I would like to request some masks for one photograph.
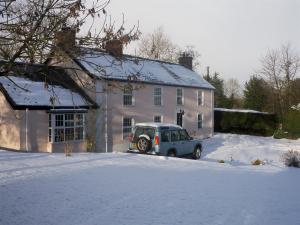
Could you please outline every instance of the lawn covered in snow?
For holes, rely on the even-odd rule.
[[[0,224],[7,225],[55,225],[83,225],[109,224],[144,225],[210,224],[214,225],[225,224],[236,225],[251,224],[297,224],[300,219],[300,197],[299,193],[300,179],[300,169],[292,168],[286,168],[279,160],[281,154],[289,149],[300,150],[300,141],[276,140],[270,138],[224,134],[217,134],[212,138],[204,141],[204,151],[201,160],[180,159],[156,156],[125,153],[91,154],[75,154],[71,157],[66,157],[62,154],[20,153],[0,151]],[[252,166],[251,161],[257,158],[265,160],[266,164],[262,166]],[[225,160],[225,165],[217,162],[221,159]]]

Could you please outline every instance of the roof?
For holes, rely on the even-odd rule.
[[[232,112],[248,113],[264,114],[270,114],[266,112],[255,111],[257,110],[245,109],[235,109],[219,108],[214,108],[215,111],[219,111]]]
[[[78,93],[72,91],[61,86],[55,85],[48,85],[46,88],[44,82],[36,81],[31,80],[27,78],[12,76],[6,77],[0,77],[0,83],[2,87],[13,102],[15,106],[24,107],[33,107],[56,108],[72,108],[89,107],[92,105],[87,100]]]
[[[173,127],[182,129],[183,128],[179,126],[174,124],[166,123],[161,123],[149,122],[145,122],[143,123],[138,123],[134,125],[137,126],[148,126],[157,128],[158,127]]]
[[[80,48],[80,55],[73,58],[75,62],[90,74],[101,79],[107,79],[125,81],[132,80],[130,81],[149,83],[154,84],[167,85],[189,87],[194,87],[208,89],[213,89],[215,88],[199,74],[181,65],[173,63],[161,61],[126,55],[119,58],[117,58],[101,50],[85,48]]]
[[[96,105],[76,84],[61,68],[50,67],[43,65],[33,64],[15,63],[12,70],[7,76],[0,76],[0,90],[14,109],[26,109],[24,108],[33,109],[75,109],[96,107]]]

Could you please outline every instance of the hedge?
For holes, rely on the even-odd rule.
[[[264,136],[272,136],[277,128],[278,120],[275,114],[260,113],[246,112],[230,111],[226,111],[214,110],[214,128],[215,132],[231,133],[242,134],[246,134]]]

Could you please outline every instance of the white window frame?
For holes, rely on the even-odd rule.
[[[197,113],[197,129],[199,130],[203,128],[203,117],[204,119],[203,113]],[[199,127],[199,122],[201,121],[201,127]],[[201,119],[200,121],[199,119],[199,115],[201,115]]]
[[[176,88],[176,105],[179,106],[183,106],[184,104],[184,89],[182,88]],[[181,97],[179,96],[178,95],[178,90],[181,90],[182,92],[181,98],[182,104],[178,104],[178,97]]]
[[[127,107],[134,106],[135,104],[134,91],[135,90],[131,89],[131,95],[130,93],[126,93],[126,88],[124,88],[122,98],[123,96],[123,106]],[[125,96],[127,96],[131,97],[131,104],[125,104]]]
[[[197,92],[197,102],[198,106],[203,106],[204,104],[204,91],[200,89],[198,89]],[[201,102],[199,105],[199,101],[201,95]],[[200,91],[200,95],[199,93]]]
[[[156,122],[155,119],[156,117],[160,117],[160,122],[158,123],[163,123],[163,116],[161,115],[154,115],[153,120],[155,122]]]
[[[48,121],[48,142],[53,143],[57,143],[72,142],[81,141],[85,140],[85,114],[83,113],[73,112],[75,113],[69,112],[63,113],[49,113]],[[73,126],[66,126],[66,121],[70,121],[65,119],[67,114],[72,114],[74,117],[73,122]],[[63,140],[59,141],[56,141],[55,136],[56,130],[57,130],[59,129],[63,130]],[[73,139],[71,140],[66,140],[66,129],[72,129],[73,127],[74,132]],[[62,123],[64,124],[61,126],[56,126],[56,116],[58,115],[63,116]],[[82,138],[78,139],[76,139],[76,128],[82,128]],[[81,115],[82,117],[82,124],[80,125],[76,124],[76,117],[77,115]],[[50,124],[51,122],[51,126],[49,126]],[[51,131],[51,135],[50,133]]]
[[[153,90],[153,104],[156,106],[162,106],[163,104],[163,97],[162,99],[163,93],[163,88],[159,86],[155,86]],[[160,104],[156,104],[155,99],[157,98],[155,97],[160,97]],[[158,88],[160,89],[160,95],[158,95],[155,93],[155,89]]]
[[[128,136],[125,137],[124,135],[127,134],[129,134],[133,132],[134,124],[134,118],[129,116],[124,116],[126,117],[122,117],[122,138],[123,140],[127,140]],[[124,119],[130,119],[131,121],[131,126],[124,126]],[[124,129],[125,128],[131,128],[131,131],[127,133],[127,131],[125,134]]]

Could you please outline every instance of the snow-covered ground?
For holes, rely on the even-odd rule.
[[[75,154],[71,157],[66,157],[62,154],[20,153],[0,151],[0,225],[77,225],[82,224],[86,225],[111,224],[136,225],[157,224],[161,225],[194,224],[228,224],[232,225],[253,224],[275,225],[280,224],[298,224],[300,220],[300,197],[299,193],[300,179],[300,169],[286,168],[279,160],[281,154],[289,149],[300,150],[300,141],[276,140],[269,138],[237,135],[217,134],[213,138],[204,141],[204,151],[202,160],[194,160],[125,153],[93,154]],[[266,164],[262,166],[252,166],[251,161],[257,158],[265,160]],[[221,159],[226,160],[225,164],[217,163]]]

